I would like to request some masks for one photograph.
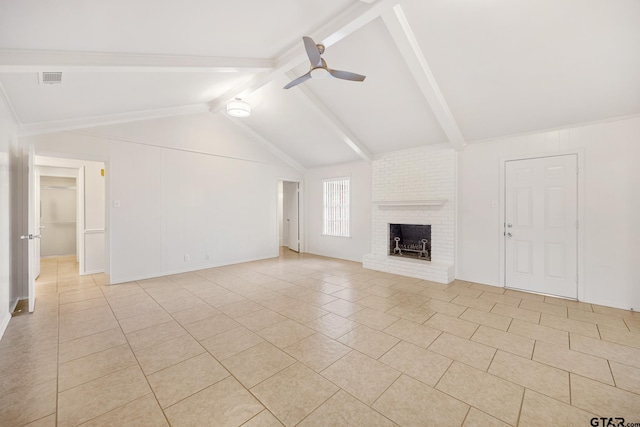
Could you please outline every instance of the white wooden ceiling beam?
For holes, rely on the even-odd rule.
[[[151,71],[164,72],[264,72],[274,68],[274,61],[270,59],[240,58],[170,55],[87,52],[79,52],[43,50],[0,49],[0,72],[69,71],[97,72],[95,71],[147,72]]]
[[[226,118],[244,131],[250,138],[264,147],[270,152],[275,155],[299,172],[305,174],[306,168],[278,148],[272,143],[239,119],[223,114]]]
[[[466,142],[440,89],[404,13],[401,6],[397,4],[391,9],[383,13],[382,17],[395,43],[399,49],[411,72],[449,141],[457,151],[464,148]]]
[[[364,160],[368,162],[372,161],[373,157],[367,148],[358,139],[330,110],[306,85],[302,84],[295,87],[293,90],[301,94],[303,99],[317,112],[318,112],[324,121],[340,138],[347,145],[359,156]],[[297,76],[291,71],[286,74],[291,80]]]
[[[102,115],[70,119],[47,121],[43,122],[25,123],[20,124],[18,131],[19,136],[25,136],[81,129],[92,127],[102,126],[146,120],[209,112],[207,103],[140,111]]]
[[[344,12],[308,35],[314,39],[317,43],[321,43],[328,47],[336,43],[369,23],[397,4],[399,0],[378,0],[374,2],[361,2],[355,4]],[[222,111],[228,101],[236,97],[242,97],[257,90],[288,72],[295,67],[308,61],[302,42],[302,38],[275,60],[275,67],[267,72],[259,75],[231,89],[211,103],[211,112],[217,112]]]

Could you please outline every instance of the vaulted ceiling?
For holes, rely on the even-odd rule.
[[[555,128],[640,113],[640,2],[636,0],[309,0],[184,0],[179,2],[150,0],[68,0],[60,2],[41,0],[0,0],[0,85],[11,105],[25,135],[192,113],[223,114],[227,101],[239,96],[252,105],[252,117],[233,120],[251,136],[274,146],[306,168],[370,158],[383,152],[447,142],[460,149],[468,142],[533,131]],[[308,71],[309,65],[301,39],[304,34],[327,46],[323,57],[330,67],[368,76],[362,84],[334,79],[310,80],[287,91],[282,88],[288,81]],[[62,85],[40,85],[37,75],[40,71],[63,71]]]

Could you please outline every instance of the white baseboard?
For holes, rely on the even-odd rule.
[[[20,298],[16,298],[14,302],[12,303],[11,304],[9,308],[9,315],[11,315],[15,310],[20,300]]]
[[[114,280],[108,284],[113,285],[141,280],[150,279],[170,275],[186,273],[220,267],[256,261],[273,258],[279,256],[276,254],[273,256],[261,257],[233,260],[222,263],[218,263],[214,261],[180,269],[166,271],[144,275],[124,277],[118,277],[112,274],[111,277]]]
[[[12,316],[10,315],[13,310],[5,314],[4,318],[0,322],[0,340],[1,340],[8,326]]]
[[[596,299],[587,297],[579,300],[581,302],[609,307],[616,308],[624,310],[629,310],[640,311],[640,306],[632,307],[629,302],[623,303],[618,302],[600,299]],[[502,288],[505,288],[500,285],[495,283],[491,283],[487,281],[481,281],[463,277],[456,277],[456,280],[466,281],[469,282]]]
[[[96,274],[100,274],[106,272],[103,270],[95,270],[93,271],[88,271],[82,274],[79,275],[83,276]]]
[[[307,253],[324,257],[337,259],[356,262],[357,263],[362,263],[362,256],[351,258],[353,257],[345,257],[339,256],[334,253],[330,251],[326,252],[320,251],[301,251],[301,253]]]

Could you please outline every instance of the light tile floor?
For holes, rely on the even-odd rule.
[[[14,317],[0,343],[0,426],[130,426],[275,426],[279,425],[330,426],[414,425],[419,426],[589,426],[591,417],[624,417],[627,423],[640,423],[640,315],[632,312],[459,281],[445,285],[362,269],[360,264],[285,251],[279,258],[105,287],[101,275],[78,277],[74,258],[43,259],[35,313]]]

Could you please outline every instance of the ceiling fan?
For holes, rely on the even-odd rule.
[[[304,36],[303,40],[307,55],[310,61],[310,70],[305,74],[295,79],[286,85],[283,89],[288,89],[297,85],[311,78],[324,78],[331,76],[339,79],[362,82],[367,77],[362,75],[345,71],[335,70],[328,68],[326,62],[321,56],[325,50],[325,46],[321,44],[316,44],[310,37]]]

